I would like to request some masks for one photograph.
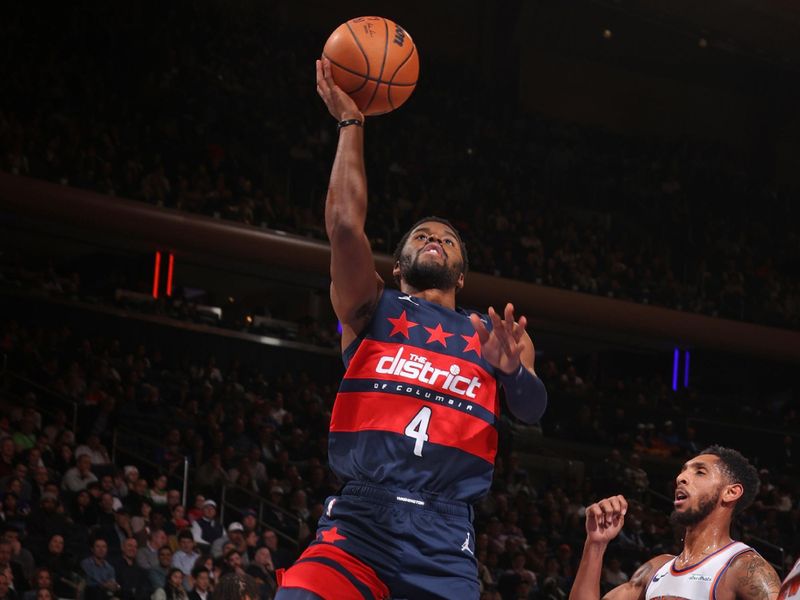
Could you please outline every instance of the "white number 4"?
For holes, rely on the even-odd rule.
[[[424,406],[420,410],[409,423],[406,427],[404,432],[406,436],[413,438],[415,441],[414,454],[421,457],[423,445],[428,439],[427,432],[432,411],[429,407]]]

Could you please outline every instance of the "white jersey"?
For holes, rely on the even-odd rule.
[[[724,574],[735,558],[744,553],[755,550],[743,543],[734,541],[706,557],[699,562],[680,569],[675,568],[676,557],[664,564],[653,576],[647,587],[646,594],[646,600],[715,600],[718,585]]]
[[[798,559],[790,572],[784,580],[777,600],[800,600],[800,559]]]

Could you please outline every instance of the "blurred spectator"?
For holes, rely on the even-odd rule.
[[[210,499],[206,499],[203,504],[202,516],[192,524],[192,531],[195,541],[203,547],[209,549],[214,542],[223,536],[223,525],[216,520],[217,508],[216,502]]]
[[[195,542],[190,530],[181,530],[177,536],[178,546],[178,551],[173,555],[172,562],[172,566],[178,568],[187,576],[184,580],[188,590],[188,578],[201,555],[195,549]]]
[[[119,587],[118,593],[120,600],[146,600],[150,597],[152,590],[147,571],[136,563],[138,547],[137,541],[131,537],[122,541],[122,548],[120,557],[111,561]]]
[[[118,593],[120,589],[113,566],[106,560],[107,550],[107,543],[103,538],[98,538],[93,541],[90,556],[81,561],[80,566],[86,576],[86,594],[88,600],[97,600],[109,598]]]
[[[171,568],[167,573],[165,583],[163,587],[156,589],[152,596],[152,600],[188,600],[188,595],[183,585],[184,576],[181,570],[177,568]]]
[[[67,491],[74,493],[78,492],[86,488],[89,483],[99,481],[91,470],[91,456],[87,454],[76,457],[76,466],[69,469],[64,475],[62,482],[62,488]]]

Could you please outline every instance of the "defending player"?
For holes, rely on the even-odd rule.
[[[610,591],[604,598],[611,600],[661,599],[666,600],[696,599],[709,600],[774,600],[778,595],[780,582],[776,572],[755,550],[745,544],[730,539],[730,527],[733,516],[747,508],[757,494],[759,481],[756,470],[738,451],[718,446],[711,446],[686,463],[677,477],[672,521],[686,528],[683,551],[676,557],[664,554],[653,558],[640,567],[629,581]],[[609,542],[617,536],[622,528],[628,504],[621,495],[602,500],[586,509],[587,536],[581,561],[569,600],[591,600],[600,598],[600,577],[604,552]]]
[[[457,309],[455,295],[463,286],[468,262],[466,249],[456,230],[445,220],[433,217],[415,224],[398,245],[393,273],[401,289],[387,289],[377,273],[364,226],[368,206],[363,151],[363,117],[350,97],[334,84],[327,60],[317,63],[317,90],[339,125],[339,140],[326,202],[326,226],[331,245],[331,300],[343,327],[342,350],[347,369],[334,405],[330,428],[329,455],[331,469],[346,483],[341,495],[328,499],[315,541],[282,577],[278,600],[318,598],[473,599],[479,598],[471,504],[489,491],[497,445],[498,381],[503,384],[511,411],[524,422],[537,422],[546,407],[547,394],[534,372],[534,347],[525,330],[525,317],[516,321],[510,303],[500,316],[490,307],[488,317]]]

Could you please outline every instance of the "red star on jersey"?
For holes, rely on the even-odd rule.
[[[338,534],[338,527],[334,527],[326,531],[322,531],[319,535],[318,539],[323,542],[330,543],[334,543],[337,541],[344,540],[348,539],[344,536]]]
[[[463,352],[467,352],[471,350],[475,351],[478,356],[481,357],[481,344],[478,333],[476,332],[471,336],[461,335],[462,338],[468,342]]]
[[[407,320],[405,309],[398,318],[387,318],[392,325],[394,327],[389,335],[390,337],[400,333],[407,339],[409,338],[409,329],[418,325],[419,324]]]
[[[434,342],[439,342],[446,348],[447,345],[446,338],[450,337],[455,334],[445,332],[443,329],[441,323],[435,328],[423,327],[429,332],[430,336],[426,343],[430,344]]]

